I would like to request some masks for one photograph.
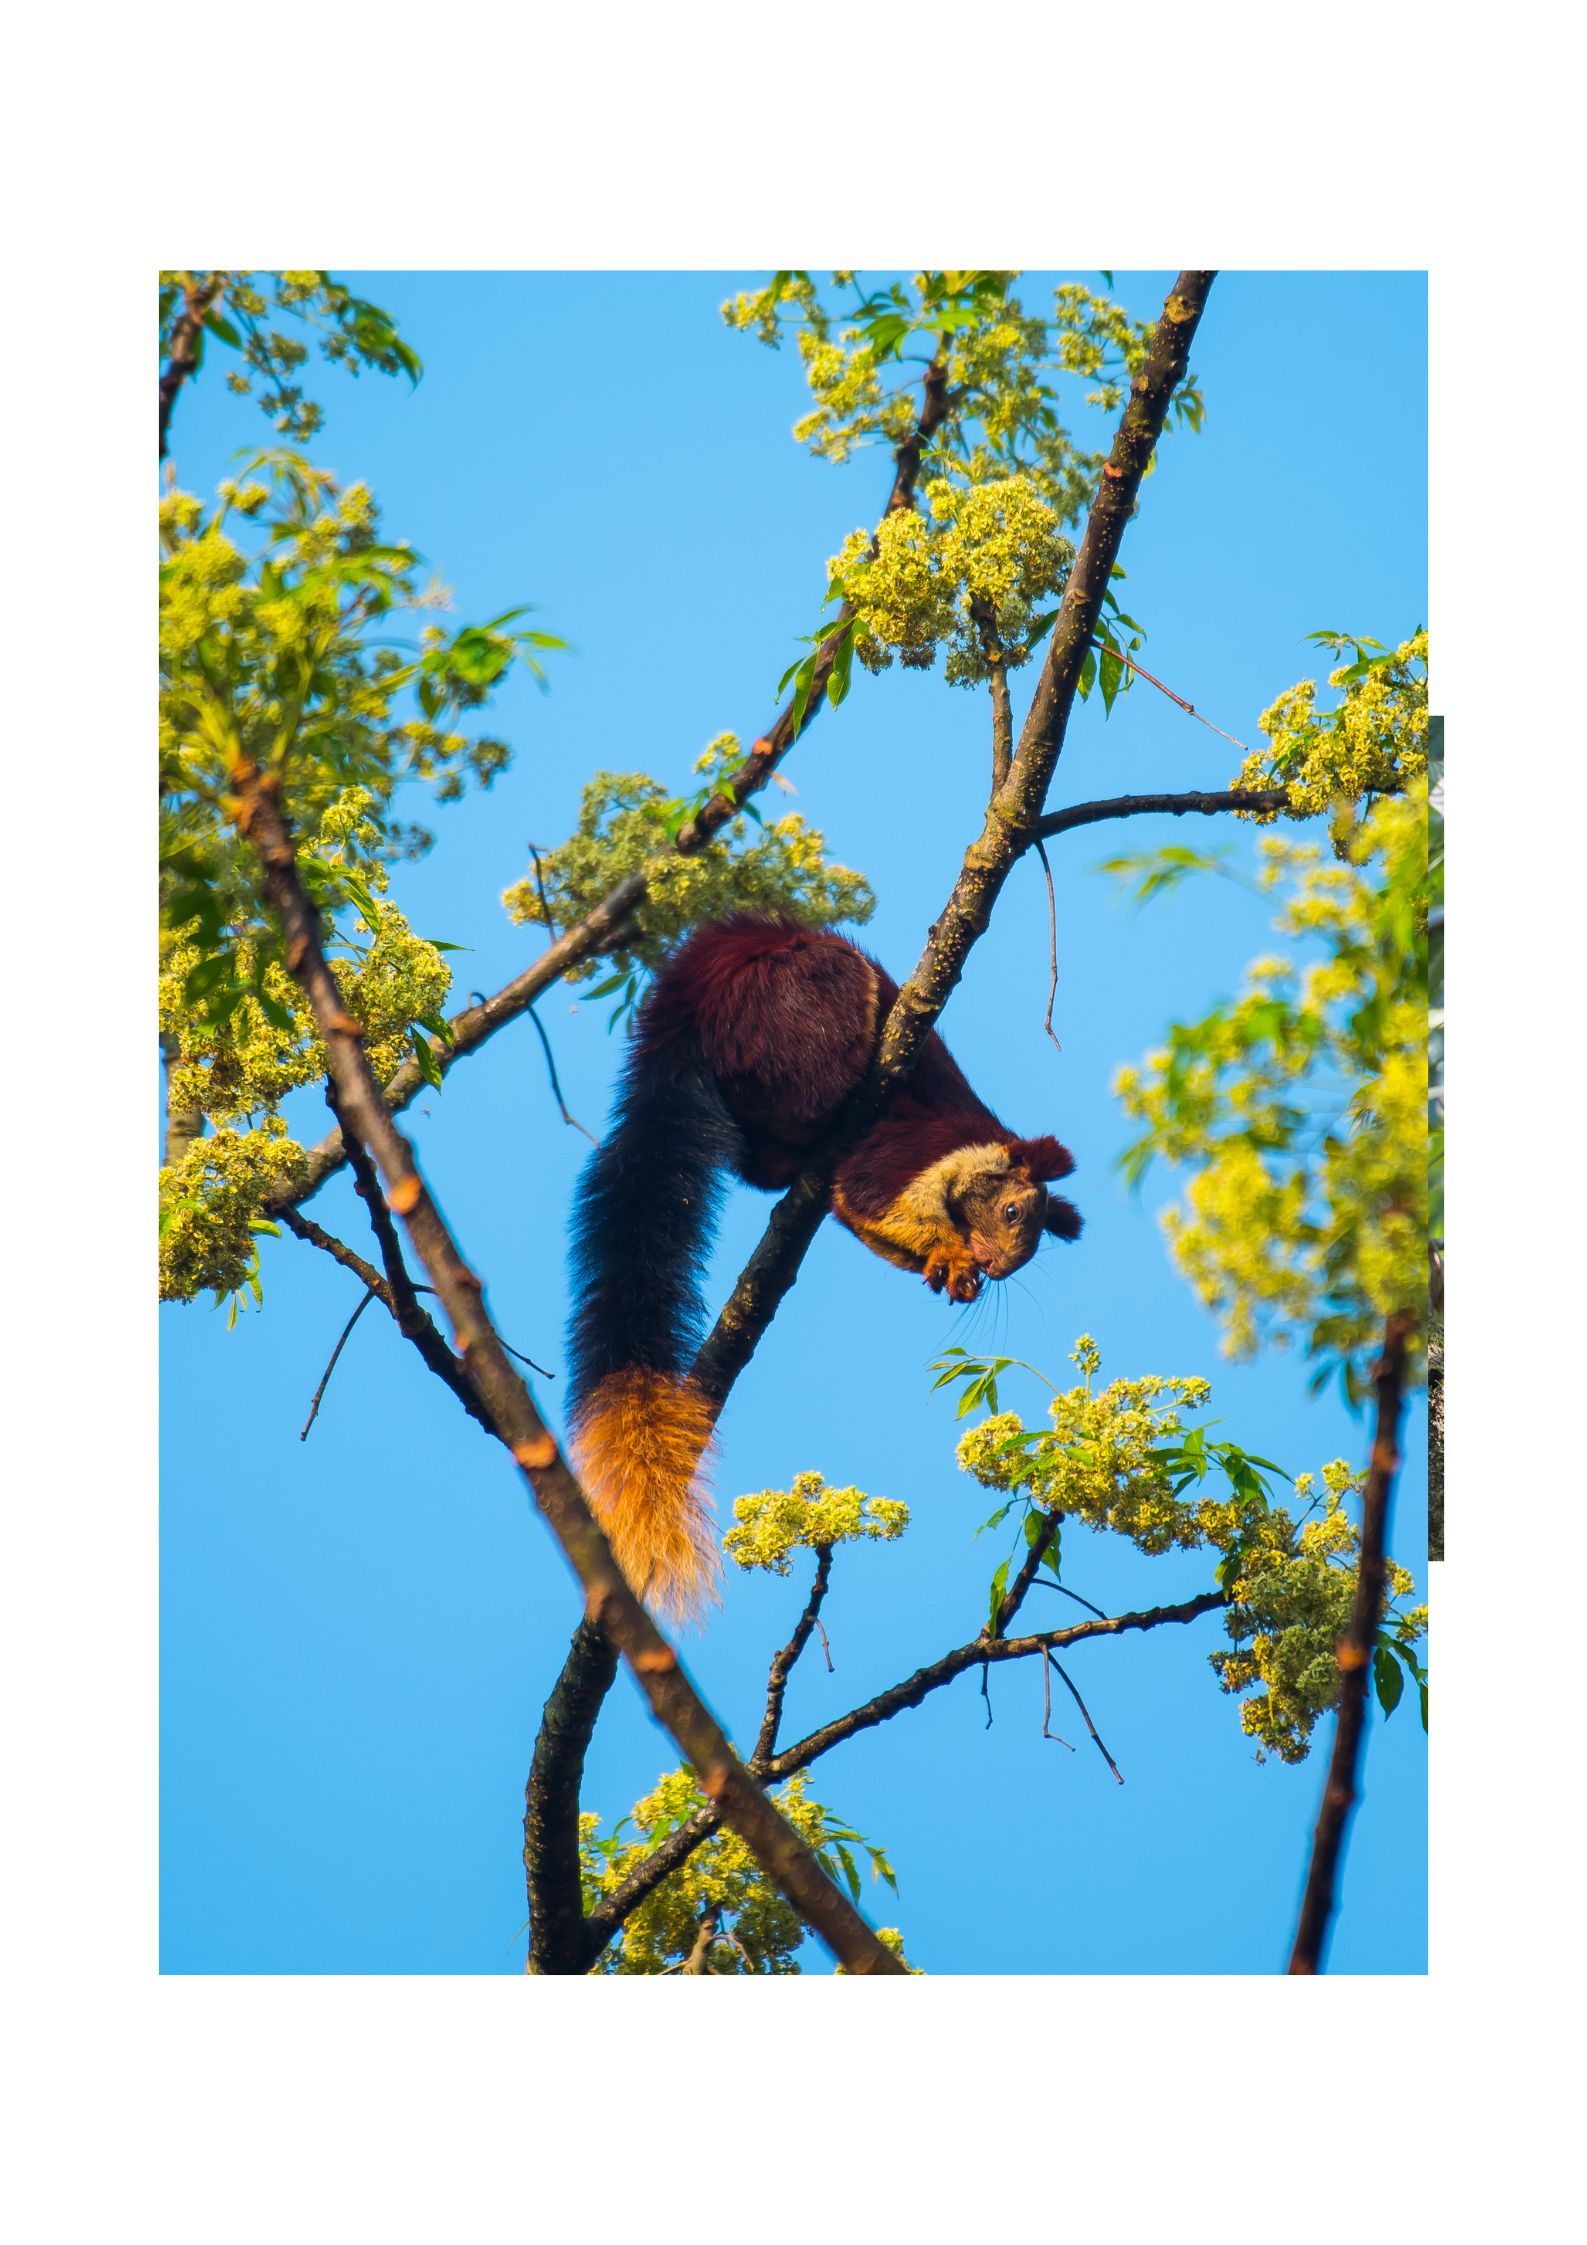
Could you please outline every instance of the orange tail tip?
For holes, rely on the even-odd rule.
[[[575,1462],[626,1578],[637,1592],[677,1619],[694,1618],[708,1602],[717,1603],[718,1564],[703,1473],[711,1443],[713,1417],[703,1396],[686,1378],[635,1366],[604,1378],[577,1408],[573,1427]]]

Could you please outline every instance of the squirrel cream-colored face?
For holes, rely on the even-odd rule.
[[[1031,1260],[1042,1238],[1048,1198],[1045,1186],[1031,1183],[1019,1170],[1004,1166],[973,1174],[955,1197],[954,1214],[966,1234],[971,1255],[983,1271],[993,1279],[1005,1278]]]

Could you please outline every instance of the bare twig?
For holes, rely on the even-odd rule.
[[[548,1036],[533,1006],[527,1008],[528,1016],[536,1031],[544,1053],[552,1090],[564,1123],[582,1132],[594,1146],[600,1144],[595,1134],[573,1116],[567,1106],[563,1097]]]
[[[1376,1421],[1370,1466],[1363,1495],[1363,1517],[1356,1589],[1350,1621],[1336,1653],[1341,1676],[1333,1751],[1315,1831],[1306,1887],[1288,1972],[1293,1976],[1321,1972],[1335,1906],[1339,1857],[1358,1789],[1370,1673],[1385,1596],[1387,1522],[1393,1486],[1400,1461],[1399,1440],[1407,1348],[1415,1324],[1411,1313],[1400,1310],[1386,1319],[1382,1349],[1375,1369]]]
[[[606,1538],[505,1350],[484,1306],[482,1285],[465,1263],[369,1068],[361,1024],[350,1016],[322,945],[318,914],[303,887],[275,781],[234,744],[228,763],[234,822],[260,858],[265,894],[283,929],[285,962],[307,997],[328,1055],[331,1085],[348,1142],[371,1151],[384,1186],[386,1204],[399,1214],[452,1325],[469,1383],[498,1439],[509,1449],[586,1593],[586,1617],[616,1643],[660,1722],[669,1730],[706,1793],[785,1897],[850,1970],[896,1974],[902,1969],[747,1772],[617,1566]]]
[[[1079,1707],[1091,1736],[1119,1784],[1124,1784],[1122,1774],[1098,1732],[1083,1699],[1067,1673],[1058,1662],[1049,1647],[1044,1662],[1044,1668],[1049,1663],[1069,1690]]]
[[[376,1288],[368,1287],[346,1323],[337,1342],[314,1394],[308,1416],[300,1432],[300,1442],[306,1440],[319,1411],[322,1399],[341,1353],[355,1325],[371,1301],[377,1299]]]
[[[1058,977],[1056,910],[1054,886],[1050,866],[1043,841],[1038,836],[1034,846],[1043,871],[1049,908],[1050,954],[1050,984],[1043,1030],[1061,1053],[1063,1047],[1052,1028],[1052,1018],[1056,997]]]
[[[1071,1752],[1075,1751],[1072,1743],[1050,1730],[1051,1706],[1051,1662],[1050,1656],[1041,1662],[1044,1708],[1042,1738],[1066,1746]]]
[[[1134,671],[1178,706],[1245,754],[1250,754],[1247,745],[1211,722],[1190,703],[1144,668],[1133,654],[1114,649],[1128,669]],[[1098,640],[1093,643],[1100,648],[1106,643]]]

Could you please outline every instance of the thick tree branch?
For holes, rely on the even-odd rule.
[[[577,964],[605,950],[616,949],[637,932],[634,916],[649,890],[646,867],[625,875],[582,921],[563,931],[530,966],[493,995],[449,1017],[450,1043],[432,1040],[432,1054],[442,1076],[530,1008],[536,998]],[[825,688],[838,648],[837,626],[820,647],[803,715],[796,723],[797,701],[791,697],[765,735],[756,740],[728,789],[715,793],[676,837],[673,849],[684,856],[705,846],[754,794],[758,792],[825,704]],[[941,366],[935,360],[924,381],[925,402],[915,430],[895,454],[895,477],[885,514],[912,504],[922,453],[947,410]],[[335,1131],[309,1149],[300,1183],[268,1204],[267,1213],[278,1216],[289,1206],[300,1206],[342,1167],[346,1155]],[[384,1088],[384,1102],[390,1114],[402,1112],[424,1088],[426,1079],[415,1059],[400,1065]],[[850,612],[846,605],[837,619],[840,626]]]
[[[448,1317],[467,1377],[497,1436],[510,1451],[585,1591],[587,1620],[607,1632],[725,1823],[739,1834],[779,1890],[850,1971],[898,1973],[902,1969],[822,1869],[813,1853],[751,1778],[616,1564],[604,1535],[485,1311],[481,1281],[467,1267],[392,1117],[369,1065],[360,1024],[349,1015],[321,942],[318,914],[303,888],[274,778],[262,771],[237,747],[229,760],[234,822],[260,857],[266,898],[284,930],[286,963],[308,999],[329,1058],[330,1075],[344,1128],[374,1156],[389,1207],[398,1213]]]
[[[586,1752],[597,1714],[614,1680],[618,1663],[617,1650],[605,1633],[586,1620],[579,1623],[570,1652],[543,1712],[525,1797],[524,1854],[530,1924],[529,1973],[560,1973],[587,1968],[578,1962],[586,1950],[578,1839],[580,1791]]]
[[[205,320],[220,293],[225,279],[224,273],[212,271],[202,283],[192,282],[184,288],[184,308],[174,323],[169,359],[159,378],[159,457],[163,460],[167,453],[169,424],[181,385],[196,369]]]
[[[1057,763],[1081,668],[1099,617],[1123,532],[1187,359],[1213,275],[1182,273],[1170,293],[1121,421],[1059,611],[1038,685],[1008,777],[992,796],[982,833],[968,850],[948,905],[930,932],[926,951],[892,1008],[870,1073],[774,1210],[764,1233],[695,1361],[692,1376],[719,1408],[793,1281],[829,1204],[832,1178],[843,1154],[908,1074],[964,968],[1013,865],[1039,833],[1044,797]]]
[[[1341,1676],[1333,1752],[1314,1835],[1311,1859],[1289,1971],[1292,1976],[1320,1973],[1335,1909],[1339,1856],[1357,1794],[1371,1670],[1385,1597],[1387,1523],[1394,1481],[1400,1461],[1399,1440],[1407,1349],[1415,1321],[1410,1312],[1400,1311],[1387,1318],[1382,1350],[1374,1371],[1376,1421],[1369,1473],[1363,1495],[1363,1518],[1356,1590],[1350,1622],[1336,1653]]]
[[[1191,1622],[1226,1605],[1223,1593],[1211,1591],[1178,1605],[1080,1623],[1068,1629],[1010,1639],[982,1636],[948,1654],[767,1761],[756,1757],[750,1767],[766,1782],[778,1782],[804,1768],[847,1739],[919,1704],[932,1692],[985,1663],[1045,1656],[1050,1651],[1091,1638]],[[674,1829],[585,1920],[591,1963],[632,1911],[723,1822],[715,1808],[706,1806]]]

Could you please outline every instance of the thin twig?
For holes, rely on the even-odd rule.
[[[557,931],[546,894],[539,851],[533,840],[526,843],[532,862],[537,892],[541,904],[545,927],[554,938]]]
[[[1055,892],[1050,866],[1043,841],[1038,837],[1034,845],[1044,875],[1049,908],[1050,952],[1050,986],[1044,1022],[1044,1031],[1061,1053],[1062,1047],[1052,1027],[1052,1019],[1058,983],[1058,961]]]
[[[814,1629],[819,1626],[819,1610],[829,1586],[833,1549],[832,1544],[818,1544],[816,1569],[810,1596],[788,1643],[775,1655],[769,1671],[766,1704],[759,1735],[749,1766],[757,1773],[773,1753],[788,1680]]]
[[[1118,655],[1127,668],[1134,671],[1193,717],[1246,754],[1250,753],[1247,745],[1211,722],[1190,703],[1144,668],[1133,655],[1113,647],[1110,651]],[[1097,638],[1092,643],[1101,649],[1107,643]]]
[[[300,1442],[306,1440],[319,1411],[322,1399],[343,1348],[355,1325],[371,1301],[377,1299],[377,1290],[372,1287],[368,1287],[346,1323],[337,1342],[314,1394],[308,1416],[300,1432]]]
[[[1098,1732],[1082,1697],[1065,1670],[1057,1661],[1049,1648],[1046,1652],[1046,1662],[1050,1662],[1071,1693],[1079,1707],[1091,1736],[1119,1784],[1125,1783],[1122,1774]]]
[[[1042,1738],[1067,1747],[1072,1752],[1076,1751],[1070,1742],[1050,1730],[1051,1704],[1050,1681],[1050,1655],[1041,1662],[1044,1702]]]
[[[582,1132],[594,1146],[600,1142],[591,1131],[571,1114],[563,1097],[549,1039],[534,1007],[530,1006],[526,1010],[540,1040],[549,1074],[551,1086],[564,1123]]]

